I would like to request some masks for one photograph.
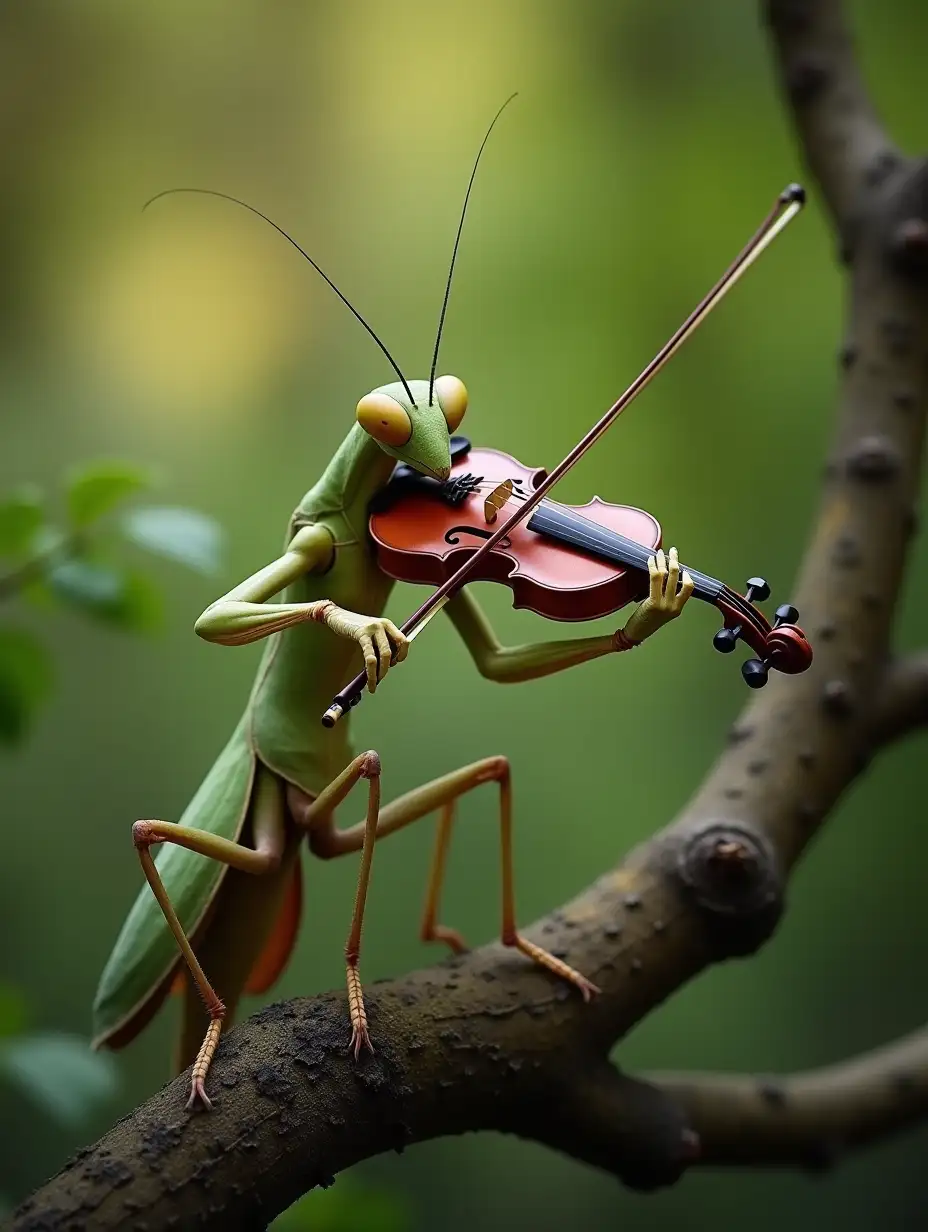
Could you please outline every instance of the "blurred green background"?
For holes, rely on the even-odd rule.
[[[361,394],[391,377],[377,349],[316,276],[269,227],[223,203],[174,198],[139,218],[139,206],[157,190],[188,183],[242,195],[294,233],[382,333],[410,376],[426,375],[454,229],[472,159],[490,117],[512,89],[521,91],[488,145],[465,233],[439,366],[464,378],[472,401],[462,430],[531,464],[552,466],[613,400],[735,254],[783,184],[804,174],[778,94],[756,5],[729,0],[529,0],[328,4],[36,1],[0,7],[0,489],[27,480],[54,486],[65,468],[93,457],[123,457],[158,470],[164,501],[202,509],[225,526],[228,550],[215,580],[154,565],[168,602],[162,635],[145,641],[69,616],[32,616],[55,651],[58,689],[25,746],[0,759],[2,978],[24,989],[36,1024],[85,1034],[97,978],[141,879],[129,832],[137,816],[177,818],[238,717],[260,649],[210,647],[193,636],[193,619],[215,596],[277,554],[291,509],[341,441]],[[390,796],[488,753],[505,752],[514,764],[519,915],[526,923],[573,894],[671,816],[699,782],[746,697],[737,668],[711,652],[714,612],[699,604],[641,653],[506,690],[480,679],[450,625],[433,626],[397,677],[354,718],[357,744],[381,751]],[[685,560],[738,586],[759,571],[787,601],[816,496],[835,394],[843,290],[816,195],[809,208],[668,370],[558,490],[579,503],[592,494],[653,510]],[[625,1066],[789,1069],[826,1063],[909,1030],[925,1017],[923,755],[917,739],[884,755],[848,796],[794,880],[787,921],[758,959],[711,971],[646,1022],[616,1051]],[[537,1146],[488,1135],[431,1143],[357,1169],[361,1182],[397,1193],[414,1229],[626,1228],[920,1228],[926,1219],[924,1130],[855,1157],[830,1176],[692,1174],[673,1191],[645,1198]],[[174,1005],[119,1059],[120,1091],[79,1129],[57,1129],[12,1092],[0,1095],[4,1191],[16,1199],[168,1078]],[[918,0],[852,5],[864,67],[895,138],[912,150],[924,143],[924,64],[928,11]],[[365,978],[386,977],[438,957],[415,939],[432,831],[424,824],[378,848],[365,939]],[[310,867],[302,938],[276,997],[339,986],[356,869],[349,861]],[[497,931],[496,837],[487,797],[463,801],[445,917],[476,942]],[[507,591],[479,588],[500,635],[509,643],[557,635],[536,616],[511,611]],[[898,642],[914,646],[928,590],[925,542],[916,544]],[[425,592],[398,586],[387,613],[401,621]]]

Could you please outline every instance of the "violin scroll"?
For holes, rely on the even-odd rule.
[[[754,600],[763,600],[770,596],[770,588],[763,578],[750,578],[747,584],[745,597],[737,596],[730,592],[723,596],[718,604],[726,617],[726,625],[714,636],[713,645],[720,653],[731,653],[740,639],[747,643],[758,657],[747,660],[742,666],[742,675],[749,688],[758,689],[766,685],[771,668],[786,674],[799,674],[810,666],[813,655],[812,649],[802,630],[796,623],[800,614],[792,604],[782,604],[776,610],[772,627],[754,604]]]
[[[792,620],[778,618],[767,640],[768,656],[772,666],[785,674],[798,674],[806,670],[812,662],[813,651],[801,628],[793,622],[798,615],[795,608],[784,605],[790,613],[794,614]]]

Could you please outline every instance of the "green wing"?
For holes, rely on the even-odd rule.
[[[178,947],[147,881],[136,899],[102,975],[93,1009],[94,1047],[105,1045],[113,1034],[139,1013],[154,992],[162,985],[179,959]],[[254,781],[255,755],[248,736],[247,712],[180,819],[183,824],[234,840],[240,837]],[[228,866],[173,844],[166,843],[157,848],[156,866],[179,918],[188,936],[195,932],[220,885]]]

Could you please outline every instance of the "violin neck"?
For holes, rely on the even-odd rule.
[[[654,550],[596,523],[566,506],[561,506],[549,501],[543,501],[527,521],[528,529],[582,551],[588,555],[609,563],[623,565],[648,573],[648,558],[654,555]],[[694,583],[694,596],[715,605],[724,590],[723,583],[697,570],[681,564],[681,572],[686,569]]]

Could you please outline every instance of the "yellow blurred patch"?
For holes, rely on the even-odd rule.
[[[228,202],[180,195],[157,202],[143,215],[140,226],[114,244],[103,263],[87,273],[86,282],[70,296],[71,325],[78,348],[93,367],[104,373],[108,384],[125,391],[135,405],[163,415],[201,413],[214,418],[232,411],[273,380],[276,371],[312,338],[306,322],[312,295],[307,293],[307,266],[272,229]]]
[[[522,93],[534,109],[551,99],[552,83],[561,83],[579,61],[580,45],[571,36],[572,10],[539,5],[533,0],[512,0],[505,6],[490,0],[473,0],[466,5],[438,5],[412,0],[386,5],[373,0],[361,0],[353,5],[339,8],[330,33],[333,70],[332,90],[339,90],[338,125],[345,140],[364,149],[372,182],[381,184],[386,174],[404,190],[383,195],[386,209],[420,192],[430,178],[439,183],[450,174],[455,198],[460,199],[477,146],[495,111],[514,90]],[[518,113],[509,116],[510,142],[526,141],[526,119]]]

